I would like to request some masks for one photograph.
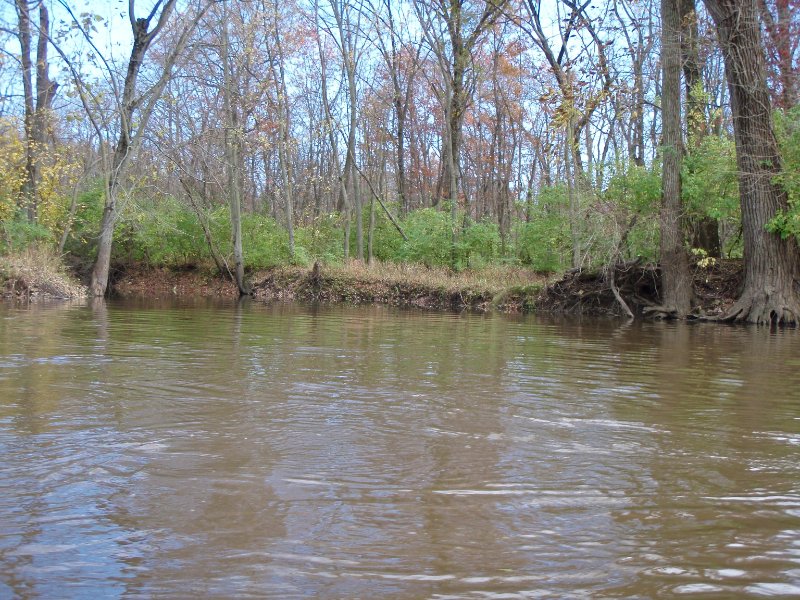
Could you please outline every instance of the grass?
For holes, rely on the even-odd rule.
[[[7,297],[73,299],[86,297],[87,289],[78,283],[64,268],[60,257],[49,248],[42,247],[36,248],[32,247],[22,251],[0,256],[0,283],[2,283],[2,295]]]
[[[529,309],[534,299],[545,283],[545,278],[528,270],[504,266],[497,266],[474,271],[454,272],[448,269],[414,264],[382,263],[364,264],[357,261],[352,261],[343,265],[322,265],[316,282],[308,270],[298,267],[286,267],[254,275],[256,297],[265,300],[320,300],[325,302],[376,303],[434,308],[455,309],[466,307],[482,310],[493,308],[511,312]]]
[[[535,276],[531,271],[517,268],[498,266],[489,267],[479,270],[466,270],[458,272],[442,267],[428,267],[419,264],[405,263],[383,263],[375,262],[370,265],[357,261],[351,261],[342,265],[332,265],[323,267],[325,274],[334,277],[342,277],[369,282],[379,282],[410,285],[445,291],[456,291],[466,289],[473,289],[496,293],[513,286],[522,286],[530,284]]]

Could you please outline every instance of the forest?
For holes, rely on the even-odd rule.
[[[633,315],[614,275],[620,266],[658,265],[660,293],[644,310],[651,316],[683,319],[694,312],[692,272],[726,261],[737,261],[743,271],[736,299],[720,320],[795,325],[800,318],[800,0],[586,0],[157,0],[153,1],[3,0],[0,16],[0,257],[36,252],[33,260],[62,262],[87,279],[91,296],[107,295],[111,274],[126,267],[207,268],[233,280],[242,295],[252,293],[249,273],[282,265],[413,263],[455,272],[514,269],[550,274],[600,272],[624,311]]]

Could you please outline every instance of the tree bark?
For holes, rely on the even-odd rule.
[[[779,234],[767,231],[766,225],[779,212],[788,208],[788,194],[774,179],[783,170],[777,143],[772,127],[770,99],[766,81],[766,67],[755,0],[703,0],[715,24],[724,59],[731,100],[738,169],[743,232],[745,270],[743,290],[737,302],[723,318],[729,321],[796,325],[800,316],[800,300],[794,283],[798,273],[798,248],[793,236],[783,240]]]
[[[662,196],[660,218],[661,241],[660,246],[660,262],[662,277],[662,305],[656,312],[663,316],[682,319],[689,313],[691,306],[692,288],[682,226],[681,181],[682,138],[681,125],[681,64],[679,0],[661,0],[662,30],[662,133],[663,137],[662,152]]]
[[[225,116],[225,165],[231,225],[234,260],[234,274],[240,296],[250,295],[250,291],[244,279],[244,266],[241,213],[241,193],[239,172],[240,164],[240,144],[238,112],[234,102],[233,78],[231,71],[231,63],[227,11],[227,4],[223,2],[222,23],[222,40],[221,57],[223,64],[223,100]]]

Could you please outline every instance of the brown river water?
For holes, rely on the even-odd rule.
[[[205,302],[112,301],[93,305],[0,306],[0,598],[723,598],[800,597],[800,332],[724,326],[413,312],[381,307],[320,307]]]

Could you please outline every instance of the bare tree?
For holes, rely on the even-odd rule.
[[[443,87],[438,93],[445,113],[446,137],[442,152],[443,162],[443,197],[449,198],[454,212],[458,204],[458,195],[461,184],[461,148],[463,140],[463,122],[473,89],[473,53],[480,38],[503,14],[505,0],[487,0],[470,4],[464,0],[433,0],[429,3],[419,0],[414,0],[415,9],[422,24],[425,37],[434,55],[442,77]]]
[[[248,295],[250,290],[244,279],[244,263],[242,237],[240,164],[241,166],[241,125],[239,121],[239,103],[235,101],[234,79],[231,72],[231,55],[229,31],[228,6],[226,0],[223,0],[221,15],[221,57],[223,64],[223,100],[225,119],[225,164],[228,198],[231,220],[234,261],[234,274],[240,296]]]
[[[81,33],[101,60],[111,84],[115,105],[116,120],[114,149],[107,169],[105,202],[101,221],[97,257],[92,271],[90,291],[94,296],[103,296],[107,289],[115,223],[118,218],[118,199],[119,189],[132,157],[140,147],[155,106],[172,74],[173,69],[200,20],[214,0],[205,0],[198,6],[182,15],[175,41],[162,64],[161,72],[154,83],[142,91],[138,90],[138,79],[148,50],[165,28],[175,11],[176,0],[157,0],[146,17],[136,17],[135,0],[128,0],[128,13],[133,39],[124,79],[121,86],[115,69],[93,42],[91,33],[73,11],[67,0],[58,0],[71,17],[74,25]],[[92,106],[89,89],[74,63],[68,59],[63,49],[56,47],[59,53],[67,62],[88,117],[103,139],[102,127]]]
[[[23,88],[26,159],[26,176],[23,186],[23,196],[28,220],[34,223],[37,219],[39,198],[40,162],[47,140],[47,127],[53,100],[58,86],[49,76],[48,44],[50,28],[49,12],[44,2],[37,2],[39,14],[35,69],[36,74],[34,87],[32,54],[32,25],[30,11],[31,0],[15,0],[18,22],[17,36],[21,49],[20,59]]]

